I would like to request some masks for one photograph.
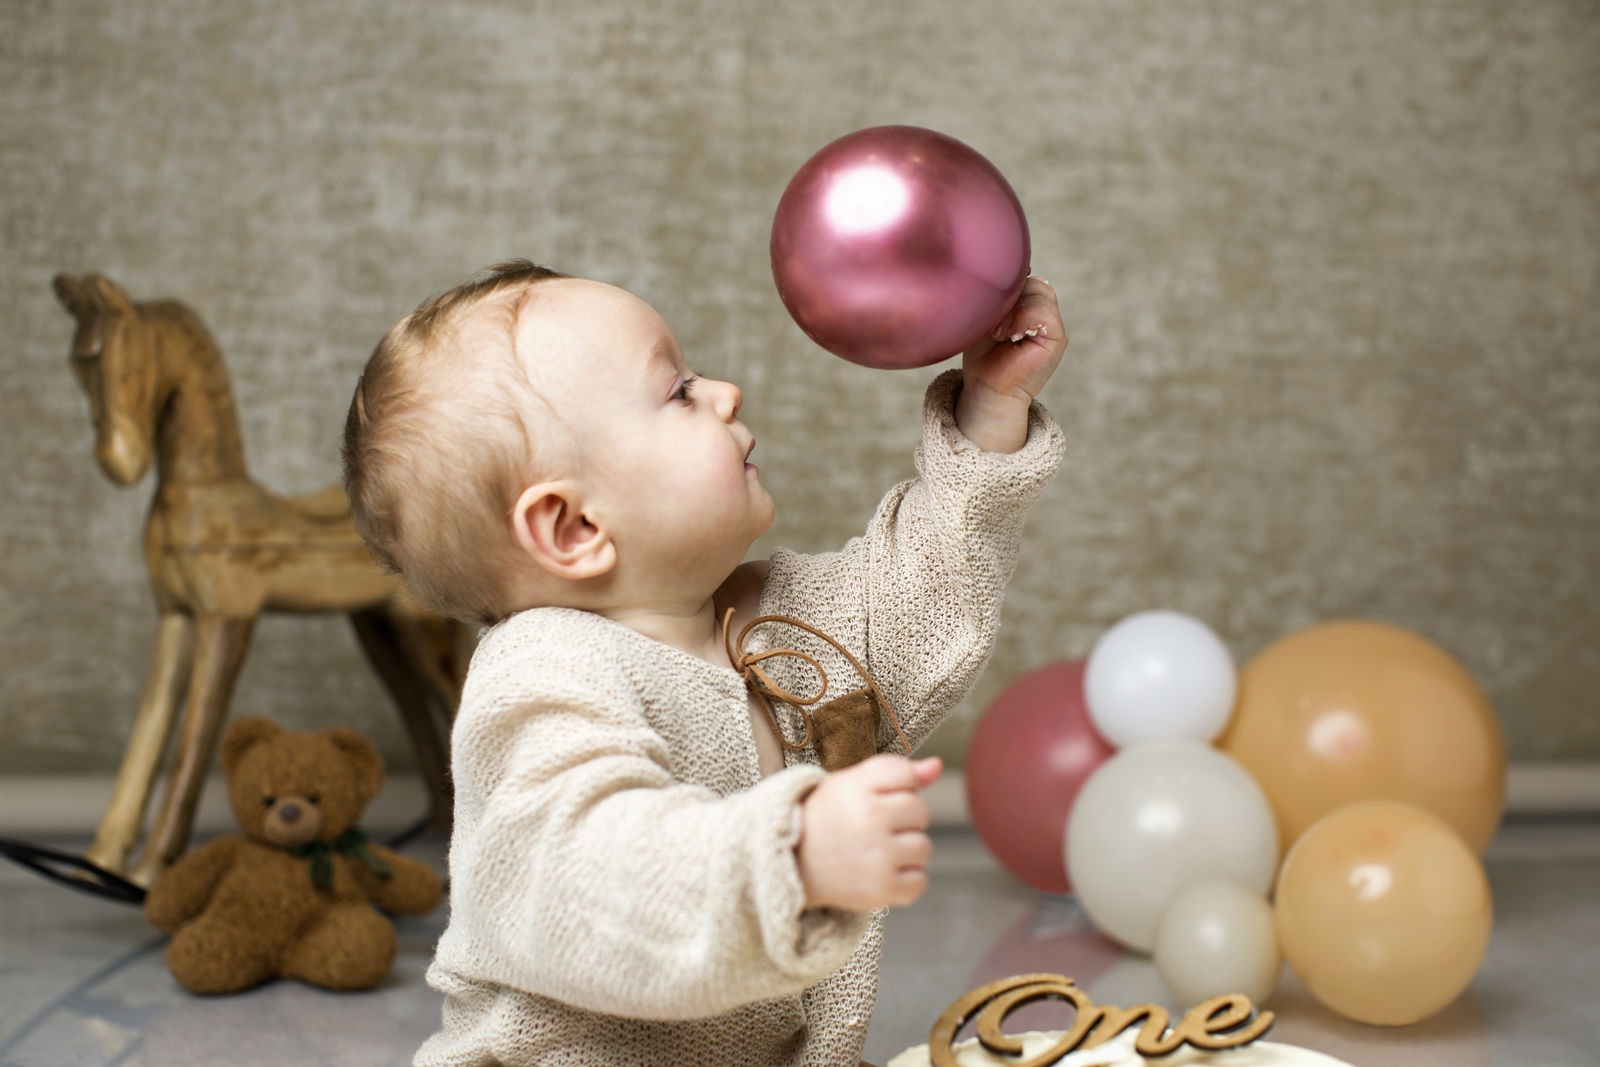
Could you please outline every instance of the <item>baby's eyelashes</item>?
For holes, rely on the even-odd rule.
[[[691,392],[693,384],[697,381],[699,376],[695,375],[691,375],[690,377],[681,379],[677,387],[671,395],[671,399],[688,401],[691,397]]]

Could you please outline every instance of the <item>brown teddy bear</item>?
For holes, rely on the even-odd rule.
[[[396,954],[396,935],[390,920],[379,911],[418,916],[436,907],[442,892],[441,880],[429,866],[381,846],[368,845],[355,823],[384,780],[382,758],[368,739],[345,727],[316,732],[287,731],[266,718],[239,719],[223,736],[220,755],[232,807],[244,834],[217,838],[181,856],[150,890],[143,905],[146,917],[159,930],[173,934],[166,956],[170,971],[180,984],[194,993],[231,993],[283,976],[337,991],[372,988],[388,973]]]

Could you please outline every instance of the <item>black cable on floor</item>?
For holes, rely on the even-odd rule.
[[[7,838],[0,838],[0,854],[50,880],[79,891],[124,903],[141,905],[147,893],[145,889],[79,856]]]
[[[83,893],[122,903],[141,906],[147,894],[144,888],[77,855],[14,839],[0,837],[0,855],[54,882]],[[398,850],[421,835],[430,820],[424,816],[383,844]]]

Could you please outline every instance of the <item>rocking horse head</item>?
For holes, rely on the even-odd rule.
[[[158,369],[149,332],[142,327],[137,309],[120,287],[96,273],[78,279],[62,273],[53,282],[58,301],[78,320],[70,355],[73,373],[89,399],[96,432],[95,457],[104,473],[117,484],[132,485],[147,472],[153,455],[157,404]]]
[[[89,398],[96,436],[94,454],[104,474],[118,485],[133,485],[145,475],[160,445],[173,445],[169,423],[187,422],[211,439],[212,446],[231,459],[240,451],[236,415],[220,353],[199,319],[181,305],[170,301],[136,303],[117,285],[98,273],[76,277],[61,273],[52,280],[56,297],[77,322],[70,360],[75,377]]]

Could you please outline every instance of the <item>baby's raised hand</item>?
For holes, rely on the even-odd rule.
[[[1015,451],[1026,438],[1028,406],[1050,379],[1064,354],[1068,341],[1055,292],[1047,281],[1029,276],[1016,303],[990,337],[985,338],[963,354],[963,391],[957,402],[956,420],[964,433],[986,451]]]
[[[943,763],[936,757],[914,761],[903,756],[882,753],[829,776],[802,801],[802,833],[795,852],[808,908],[833,907],[857,912],[912,903],[927,887],[926,865],[933,849],[927,832],[929,811],[919,791],[939,777]]]

